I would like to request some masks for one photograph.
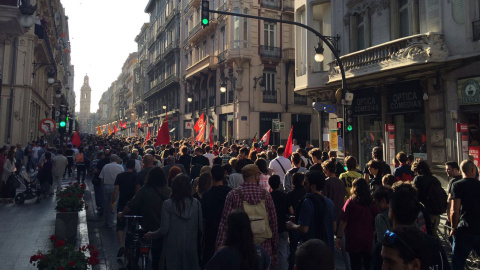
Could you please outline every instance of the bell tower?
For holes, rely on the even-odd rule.
[[[91,128],[88,124],[88,120],[90,115],[91,97],[91,88],[89,84],[89,79],[88,75],[85,75],[84,80],[84,82],[81,88],[80,107],[79,122],[80,128],[80,132],[83,132],[90,133],[91,129]]]

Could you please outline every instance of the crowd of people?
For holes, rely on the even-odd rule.
[[[347,269],[463,269],[470,250],[480,248],[480,215],[476,211],[480,207],[478,169],[472,161],[466,160],[459,165],[455,162],[447,162],[444,169],[451,179],[446,193],[425,160],[412,160],[402,151],[394,159],[399,163],[391,168],[383,159],[383,151],[378,146],[372,149],[372,159],[364,168],[360,168],[356,158],[348,155],[342,164],[335,151],[326,152],[307,143],[305,148],[299,147],[294,139],[291,155],[285,157],[285,147],[244,142],[205,144],[193,144],[185,140],[155,147],[152,141],[140,141],[136,138],[119,138],[89,135],[83,137],[81,146],[51,147],[42,141],[30,143],[24,149],[21,145],[0,148],[1,192],[3,202],[10,202],[15,192],[8,182],[9,176],[23,166],[29,171],[37,169],[46,197],[60,190],[62,178],[71,177],[76,170],[76,181],[82,182],[91,174],[97,213],[104,216],[105,226],[116,229],[119,248],[117,256],[125,255],[125,215],[137,214],[142,216],[142,225],[148,232],[144,237],[152,241],[151,255],[152,269],[335,269],[334,253],[339,252]],[[446,213],[453,243],[453,258],[450,264],[436,234],[441,215]]]

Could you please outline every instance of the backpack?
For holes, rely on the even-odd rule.
[[[425,208],[428,213],[433,215],[437,215],[444,214],[447,209],[447,200],[448,196],[441,184],[439,180],[434,177],[431,182],[427,191],[427,195],[425,203]]]
[[[326,207],[325,202],[322,196],[317,194],[307,193],[305,196],[297,206],[295,210],[295,214],[296,220],[299,220],[299,216],[301,211],[302,206],[306,198],[309,198],[313,202],[314,208],[314,215],[313,219],[315,220],[315,224],[317,225],[315,229],[315,235],[313,235],[313,238],[321,240],[325,242],[327,241],[327,236],[325,224],[324,219],[326,211]],[[310,239],[302,239],[305,241]],[[302,236],[303,237],[306,235]]]
[[[248,216],[251,222],[251,228],[253,233],[254,239],[254,244],[259,244],[263,242],[268,239],[272,239],[272,232],[269,223],[269,219],[268,214],[266,210],[265,200],[266,196],[266,191],[262,189],[262,198],[259,204],[252,205],[248,204],[239,188],[235,189],[235,190],[242,200],[243,204],[243,209]]]
[[[75,162],[78,163],[84,163],[84,155],[83,153],[79,153],[79,155],[78,153],[75,159]]]

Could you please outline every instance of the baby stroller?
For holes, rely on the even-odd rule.
[[[21,170],[23,171],[19,175],[15,174],[16,180],[20,182],[20,184],[24,186],[25,190],[17,194],[14,199],[16,204],[23,204],[26,200],[30,200],[36,198],[36,203],[40,203],[41,199],[42,192],[42,188],[41,188],[35,173],[29,176],[25,170]]]

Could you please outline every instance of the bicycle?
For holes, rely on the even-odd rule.
[[[466,263],[465,268],[470,270],[479,269],[480,269],[480,250],[476,250],[478,251],[472,250],[466,260]],[[448,246],[452,251],[452,239],[450,236],[450,232],[452,229],[452,227],[443,224],[439,224],[437,231],[440,236],[444,242],[448,244]]]
[[[151,245],[151,240],[147,240],[143,238],[146,232],[146,230],[138,223],[143,216],[131,215],[127,215],[123,217],[126,218],[127,223],[127,227],[125,241],[127,249],[124,256],[127,263],[126,269],[130,270],[134,270],[139,269],[143,270],[147,269],[147,265],[148,257],[150,251]],[[140,259],[140,267],[137,265]]]

